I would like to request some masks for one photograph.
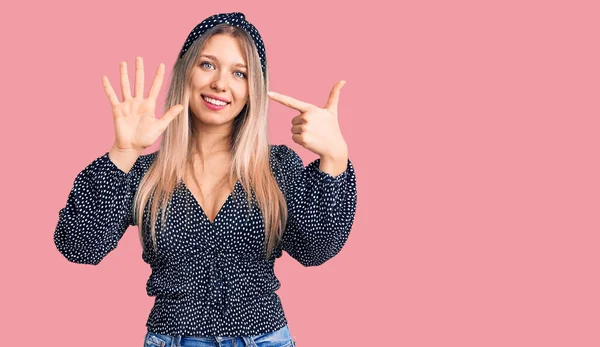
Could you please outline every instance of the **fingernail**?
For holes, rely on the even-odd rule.
[[[268,96],[273,96],[274,94],[274,93],[270,91],[268,92],[267,93]]]

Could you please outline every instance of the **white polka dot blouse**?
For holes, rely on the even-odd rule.
[[[305,167],[298,153],[285,145],[270,145],[271,157],[271,169],[288,204],[288,221],[281,241],[274,250],[269,261],[264,256],[264,221],[256,202],[248,206],[246,193],[239,180],[212,223],[183,183],[177,186],[169,203],[165,230],[160,229],[160,212],[156,226],[158,249],[154,251],[145,212],[142,233],[145,246],[141,257],[153,270],[146,284],[147,294],[156,298],[146,324],[148,331],[173,336],[242,336],[259,335],[277,330],[288,324],[277,291],[281,285],[274,273],[274,260],[282,256],[283,250],[304,266],[319,266],[340,252],[347,240],[354,220],[357,200],[356,179],[352,162],[348,159],[346,171],[335,177],[320,170],[318,158]],[[158,152],[140,156],[130,171],[126,174],[110,160],[107,152],[83,169],[76,177],[65,207],[60,209],[58,223],[54,233],[54,242],[59,252],[71,262],[97,265],[117,244],[129,226],[135,225],[132,212],[133,200],[140,181],[153,162]]]

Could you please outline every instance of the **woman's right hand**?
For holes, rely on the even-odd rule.
[[[155,115],[156,101],[163,81],[164,71],[164,64],[160,63],[148,96],[144,99],[144,74],[143,61],[141,57],[136,57],[135,88],[133,98],[131,94],[126,62],[121,62],[120,66],[121,86],[123,102],[119,101],[107,77],[103,75],[102,80],[106,94],[112,106],[115,134],[115,148],[121,151],[135,151],[141,154],[145,149],[153,144],[164,131],[170,123],[183,109],[183,105],[179,104],[172,107],[158,120]]]

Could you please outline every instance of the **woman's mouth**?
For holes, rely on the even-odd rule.
[[[207,108],[208,108],[215,111],[224,109],[224,108],[230,104],[230,102],[225,102],[211,98],[210,98],[203,95],[202,96],[203,101]]]

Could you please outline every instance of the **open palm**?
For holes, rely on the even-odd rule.
[[[164,131],[170,123],[183,109],[183,105],[174,105],[159,119],[155,117],[156,101],[164,78],[164,64],[160,63],[148,96],[144,99],[144,72],[143,61],[141,57],[136,57],[136,65],[134,95],[131,94],[126,62],[120,62],[120,77],[123,102],[119,101],[107,77],[103,76],[102,80],[106,94],[112,106],[115,131],[115,146],[121,150],[133,150],[141,152],[146,148],[152,145]]]

